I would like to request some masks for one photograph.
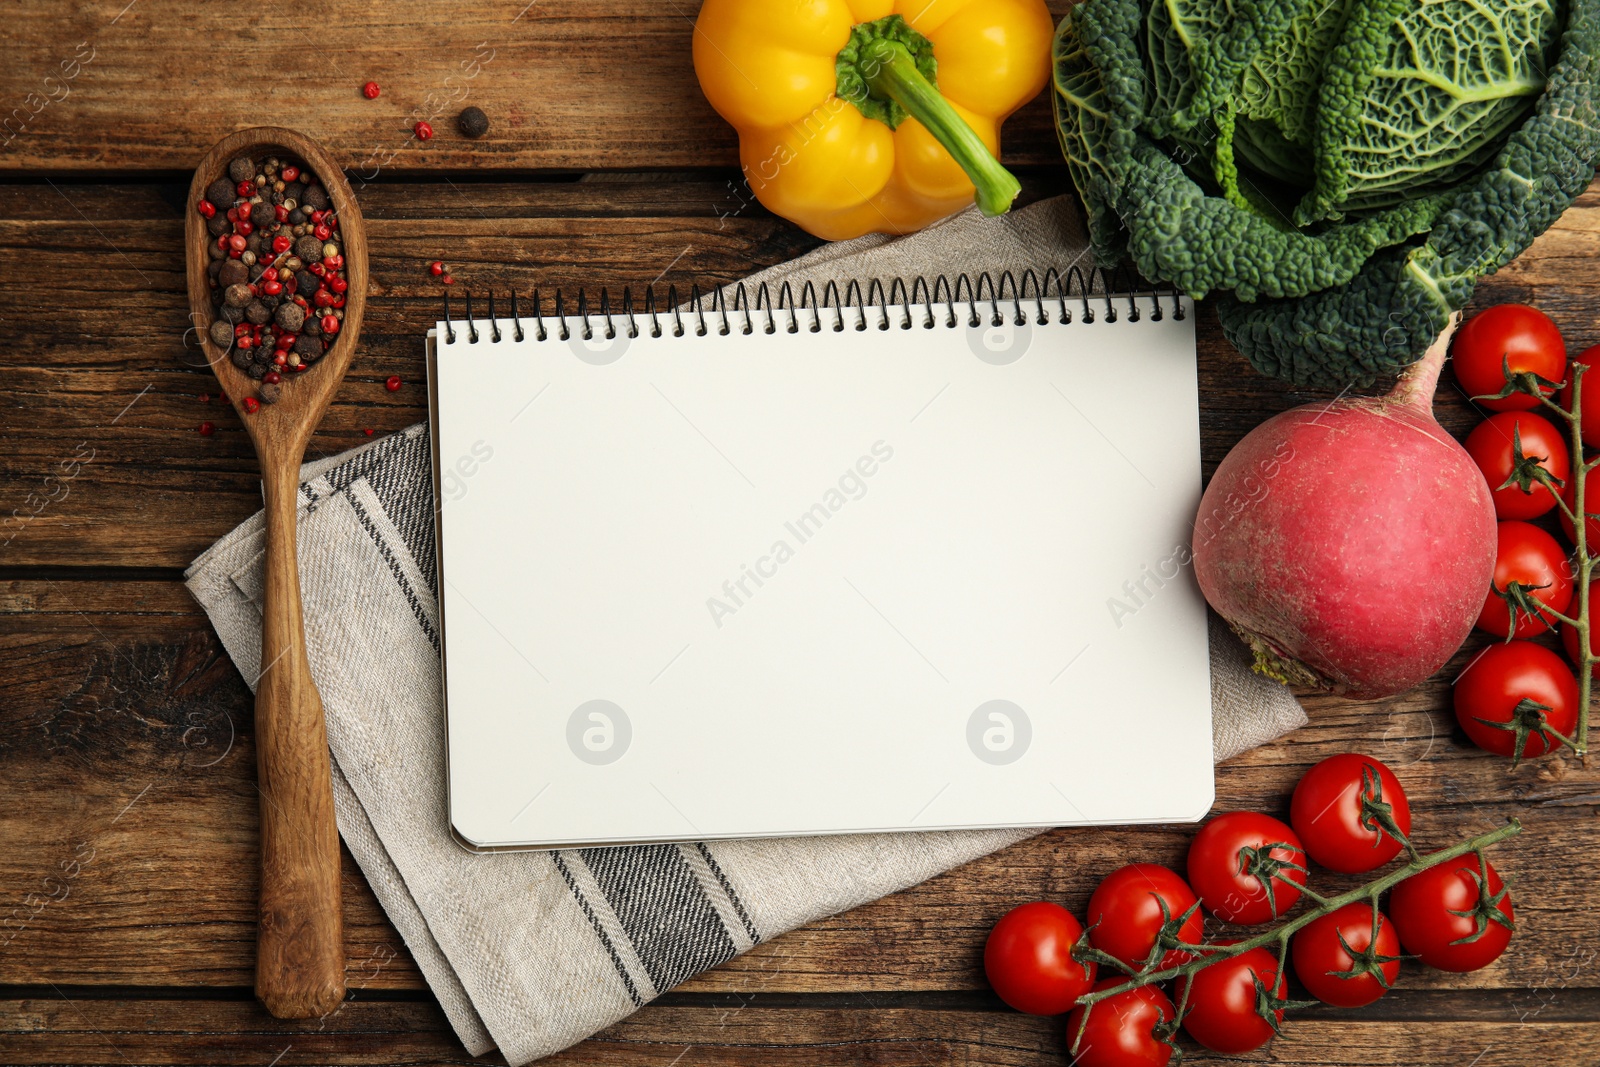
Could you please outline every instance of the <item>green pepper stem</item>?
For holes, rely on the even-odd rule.
[[[900,42],[879,38],[863,45],[859,66],[865,82],[873,93],[892,99],[918,120],[945,148],[974,184],[976,190],[975,201],[983,215],[994,216],[1006,213],[1020,191],[1019,181],[1001,165],[982,140],[918,70],[909,50]]]

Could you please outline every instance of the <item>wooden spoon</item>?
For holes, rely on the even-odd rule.
[[[266,525],[261,671],[256,688],[255,722],[260,802],[261,873],[256,995],[279,1018],[315,1018],[337,1009],[346,990],[340,891],[340,862],[323,707],[308,666],[296,554],[296,512],[299,470],[308,441],[351,363],[362,322],[367,282],[367,257],[363,219],[339,165],[313,140],[285,128],[262,127],[237,131],[218,142],[195,169],[186,216],[187,275],[192,317],[213,370],[254,443],[263,477]],[[343,253],[348,284],[342,327],[329,351],[306,371],[284,376],[278,402],[248,413],[243,400],[256,394],[256,385],[205,333],[214,316],[207,275],[211,237],[195,207],[211,182],[226,175],[229,162],[239,156],[291,155],[309,166],[326,190],[340,223],[336,239]]]

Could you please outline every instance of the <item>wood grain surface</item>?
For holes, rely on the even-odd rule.
[[[166,0],[113,0],[7,8],[8,59],[0,74],[0,227],[0,801],[0,1064],[471,1064],[352,860],[343,853],[340,878],[349,1000],[320,1020],[275,1021],[254,1002],[259,795],[251,696],[180,577],[203,548],[261,507],[261,483],[240,417],[223,401],[187,329],[183,239],[189,169],[219,135],[264,121],[299,126],[331,145],[357,189],[370,240],[370,294],[359,352],[308,451],[331,455],[423,418],[421,335],[438,316],[441,287],[425,264],[449,262],[460,293],[717,284],[804,252],[817,242],[741,196],[733,137],[698,96],[688,66],[691,5],[543,0],[461,4],[180,5]],[[1600,889],[1590,857],[1600,852],[1600,787],[1593,772],[1555,759],[1516,772],[1467,743],[1449,709],[1448,678],[1482,642],[1477,637],[1438,678],[1408,695],[1364,705],[1308,694],[1309,727],[1218,768],[1218,810],[1284,810],[1297,775],[1321,757],[1353,748],[1383,756],[1407,785],[1424,848],[1519,817],[1529,828],[1495,859],[1512,881],[1520,929],[1509,953],[1486,971],[1457,976],[1406,964],[1398,989],[1364,1010],[1301,1012],[1255,1061],[1318,1066],[1600,1064]],[[1060,1023],[1007,1012],[983,983],[980,953],[987,926],[1009,906],[1044,896],[1080,910],[1101,874],[1130,859],[1182,864],[1187,827],[1053,831],[883,900],[763,944],[549,1062],[575,1065],[1066,1064]],[[1600,276],[1600,184],[1529,252],[1482,287],[1478,301],[1531,300],[1557,317],[1574,349],[1600,343],[1592,302]],[[1317,397],[1251,373],[1203,310],[1200,321],[1203,454],[1206,472],[1264,416]],[[1020,164],[1027,200],[1064,191],[1046,108],[1037,101],[1007,125],[1006,159]],[[1448,428],[1463,434],[1478,417],[1446,375],[1438,410]],[[453,131],[453,114],[469,101],[490,113],[490,136],[469,143]],[[430,118],[439,134],[425,145],[409,137],[414,118]],[[376,102],[359,95],[368,78],[384,85]],[[1186,1042],[1191,1063],[1221,1062]],[[1108,412],[1136,401],[1108,395]]]

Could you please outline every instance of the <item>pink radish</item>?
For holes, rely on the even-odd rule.
[[[1272,677],[1364,699],[1387,696],[1412,688],[1440,669],[1470,633],[1491,581],[1496,557],[1496,519],[1488,486],[1466,451],[1433,419],[1432,401],[1455,320],[1387,396],[1305,405],[1275,416],[1253,430],[1225,457],[1202,498],[1193,545],[1197,579],[1207,600],[1254,649],[1257,670]]]

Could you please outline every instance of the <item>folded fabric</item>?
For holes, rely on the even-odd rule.
[[[307,465],[302,474],[298,534],[305,619],[312,668],[326,708],[339,830],[468,1050],[479,1055],[497,1046],[511,1064],[525,1063],[581,1040],[684,980],[801,924],[879,898],[1038,832],[1031,830],[939,832],[715,842],[483,855],[466,853],[452,838],[447,821],[429,451],[426,426],[418,425],[357,450]],[[872,237],[830,246],[748,280],[795,284],[935,274],[951,262],[969,272],[1068,266],[1087,248],[1070,201],[1058,197],[995,221],[967,213],[907,239]],[[210,616],[229,655],[251,685],[259,673],[261,572],[265,528],[259,513],[212,546],[188,569],[188,586]],[[1211,645],[1215,759],[1222,760],[1304,724],[1304,713],[1286,690],[1251,673],[1244,647],[1214,619]]]

